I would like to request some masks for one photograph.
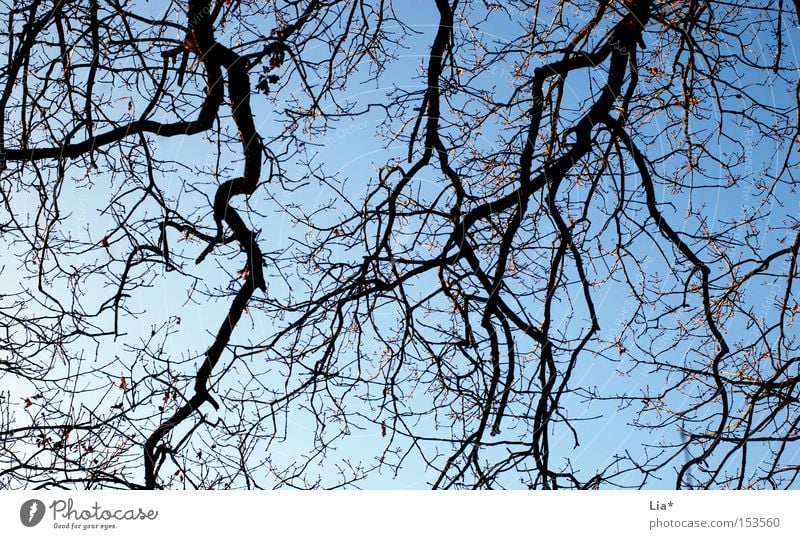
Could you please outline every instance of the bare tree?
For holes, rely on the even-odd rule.
[[[132,0],[3,2],[4,55],[0,124],[3,262],[0,451],[4,487],[237,488],[428,485],[437,488],[792,488],[800,470],[799,359],[795,326],[800,300],[794,286],[800,237],[795,189],[798,160],[797,6],[786,2],[614,0],[526,1],[243,0],[193,0],[152,5]]]

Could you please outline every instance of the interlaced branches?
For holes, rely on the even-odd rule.
[[[795,188],[800,123],[793,6],[788,3],[637,0],[510,1],[432,0],[415,4],[360,0],[262,2],[202,0],[165,4],[158,14],[137,1],[91,0],[4,5],[6,60],[0,80],[4,273],[11,285],[0,296],[3,325],[1,447],[3,485],[144,488],[235,488],[424,485],[436,488],[791,488],[797,481],[799,363],[794,318],[800,310],[795,285],[799,239]]]

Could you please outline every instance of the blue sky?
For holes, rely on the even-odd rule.
[[[682,442],[678,425],[652,430],[631,428],[638,419],[659,420],[690,405],[695,388],[673,392],[660,408],[639,416],[640,402],[615,400],[618,395],[634,396],[672,382],[671,376],[651,371],[645,350],[655,342],[659,357],[678,363],[695,361],[694,340],[660,339],[656,331],[629,331],[615,347],[618,334],[636,311],[628,287],[620,283],[621,260],[615,266],[591,268],[600,283],[593,292],[601,320],[600,341],[584,351],[570,382],[572,387],[585,387],[609,400],[589,399],[587,392],[570,394],[563,400],[564,412],[580,430],[580,445],[575,448],[570,430],[558,424],[551,435],[554,466],[570,464],[585,476],[612,463],[616,455],[628,452],[635,462],[656,450],[650,444]],[[53,396],[51,403],[85,421],[96,402],[113,415],[111,404],[136,397],[136,387],[125,393],[118,387],[121,376],[133,381],[168,365],[185,377],[174,388],[189,391],[194,370],[217,329],[230,298],[208,298],[233,287],[243,258],[235,249],[221,248],[198,267],[187,261],[185,269],[199,281],[154,267],[141,274],[147,287],[133,290],[125,305],[139,316],[121,318],[125,336],[100,338],[98,343],[77,341],[70,346],[82,351],[89,365],[109,364],[97,378],[74,377],[76,389],[97,387],[87,394]],[[277,180],[265,185],[248,201],[264,252],[298,251],[315,233],[293,217],[315,213],[319,223],[333,223],[348,210],[342,194],[356,207],[386,161],[404,156],[407,146],[377,137],[383,112],[376,108],[363,115],[335,122],[306,149],[311,160],[347,182],[321,182],[298,163],[285,163],[283,187]],[[664,214],[677,230],[692,232],[698,223],[687,215],[690,208],[705,208],[702,213],[712,230],[741,215],[741,206],[767,199],[754,240],[760,250],[777,249],[788,236],[784,227],[797,221],[797,198],[790,185],[776,182],[773,196],[766,197],[758,182],[779,166],[787,141],[777,148],[733,115],[723,121],[723,133],[714,134],[715,109],[707,100],[708,118],[695,124],[698,136],[708,136],[708,154],[721,156],[740,151],[742,164],[723,171],[706,166],[694,174],[697,190],[664,186],[657,192]],[[187,452],[219,453],[217,458],[235,460],[239,448],[236,435],[220,436],[226,422],[235,425],[238,415],[258,421],[268,433],[274,425],[260,403],[239,403],[235,397],[253,395],[260,399],[302,380],[302,370],[291,373],[277,361],[256,354],[234,361],[228,353],[222,361],[212,389],[224,398],[222,411],[202,410],[216,427],[198,430]],[[377,423],[370,422],[379,412],[345,391],[321,401],[328,433],[344,433],[321,461],[307,470],[309,478],[318,476],[322,485],[336,484],[339,467],[376,465],[376,456],[387,443]],[[158,178],[160,188],[182,208],[195,209],[205,225],[212,226],[207,198],[215,183],[206,173],[219,162],[229,162],[231,176],[241,168],[235,151],[216,155],[214,141],[182,137],[151,140],[156,156],[176,162]],[[426,57],[434,31],[432,2],[398,2],[399,15],[419,34],[406,36],[395,60],[378,82],[359,80],[358,72],[343,93],[355,104],[380,101],[394,89],[419,90],[423,80],[411,76]],[[300,398],[273,427],[286,435],[246,448],[253,463],[263,462],[255,476],[265,488],[276,481],[268,469],[291,467],[299,455],[310,455],[317,432],[308,403]],[[114,224],[111,218],[100,213],[110,189],[124,189],[130,177],[97,177],[89,189],[83,181],[65,184],[63,198],[71,214],[72,232],[96,244]],[[676,253],[642,240],[634,243],[625,262],[637,286],[675,290],[678,277],[670,271]],[[730,75],[742,90],[779,108],[795,107],[793,91],[796,80],[780,81],[752,70]],[[302,296],[314,282],[314,262],[267,268],[269,297]],[[368,488],[425,488],[437,477],[412,448],[399,476],[373,475],[359,485]],[[281,131],[282,108],[290,96],[302,94],[294,80],[274,95],[253,97],[257,128],[267,140]],[[653,136],[645,142],[649,156],[667,155],[681,130],[666,127],[663,116],[649,117],[641,111],[642,132]],[[256,345],[275,331],[274,322],[253,307],[234,333],[236,343]],[[0,391],[9,393],[12,413],[20,424],[37,423],[37,407],[24,408],[24,398],[35,390],[8,376],[0,378]],[[770,320],[776,314],[767,306],[780,292],[767,277],[753,281],[742,300]],[[560,304],[553,326],[574,336],[585,330],[588,314],[580,304]],[[604,73],[570,81],[564,105],[579,113]],[[501,42],[518,29],[497,13],[483,28],[482,42]],[[0,259],[6,283],[30,286],[18,269],[20,253],[11,248]],[[425,170],[415,181],[414,192],[424,198],[436,194],[442,178],[435,169]],[[674,486],[674,470],[686,456],[677,450],[675,458],[646,485],[655,489]],[[81,300],[88,306],[102,301],[114,284],[94,277]],[[506,97],[508,78],[499,66],[476,82]],[[179,238],[173,233],[170,247],[191,259],[204,247],[202,242]],[[753,334],[743,314],[729,317],[724,331],[732,338]],[[423,411],[431,402],[423,380],[403,405]],[[474,146],[488,152],[497,142],[491,125],[473,140]],[[111,238],[112,270],[120,271],[127,247]],[[383,346],[371,340],[373,330],[364,327],[365,341],[361,351],[379,357]],[[433,277],[423,277],[408,287],[411,294],[424,295]],[[339,407],[365,419],[347,427],[336,415]],[[68,259],[69,263],[86,256],[103,264],[109,253],[96,249]],[[697,311],[681,311],[664,319],[669,324],[686,323]],[[433,418],[420,413],[418,431],[435,435]],[[631,208],[630,232],[647,217],[642,206]],[[128,345],[147,340],[154,357],[134,353]],[[121,449],[134,470],[139,448],[129,443]],[[800,461],[800,445],[794,442],[783,456],[787,463]],[[510,475],[501,486],[523,488],[525,474]],[[17,211],[23,213],[35,208],[38,201],[30,191]],[[55,379],[77,366],[57,362],[49,375]],[[445,454],[449,444],[429,442],[423,451]],[[505,437],[530,426],[506,421]],[[638,474],[620,476],[619,486],[638,485]],[[769,57],[769,48],[749,47],[754,59]],[[344,251],[331,255],[345,260],[361,256],[360,251]],[[388,308],[380,316],[391,329],[396,315]],[[666,174],[680,163],[666,158],[659,164]],[[158,208],[143,206],[137,215],[158,217]],[[722,101],[736,110],[734,89]],[[183,187],[197,179],[202,187],[199,193]],[[794,40],[789,40],[785,54],[794,60]],[[751,253],[727,253],[735,260],[746,259]],[[659,36],[646,33],[645,41],[654,46]],[[576,286],[564,291],[574,299],[580,297]],[[646,310],[638,313],[639,321],[655,315]],[[570,195],[577,199],[584,193],[578,185]],[[167,465],[161,476],[166,479],[175,469]],[[750,461],[758,462],[759,447],[755,446]],[[731,187],[727,173],[736,176],[739,183]],[[520,342],[520,356],[533,351]],[[452,111],[444,111],[445,121],[455,121]],[[613,242],[613,229],[601,236]],[[183,426],[172,437],[177,440],[185,431]],[[766,110],[757,118],[770,122]],[[637,183],[631,166],[630,186]],[[545,221],[537,233],[553,226]],[[368,366],[378,373],[380,361]]]

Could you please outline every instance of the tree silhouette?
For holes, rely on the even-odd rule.
[[[800,130],[796,3],[628,0],[521,1],[211,0],[153,3],[129,0],[37,1],[2,6],[4,54],[0,123],[3,265],[0,448],[0,484],[6,487],[161,488],[240,488],[428,485],[437,488],[792,488],[800,471],[799,345],[794,331],[800,300],[794,283],[800,238],[795,188]]]

